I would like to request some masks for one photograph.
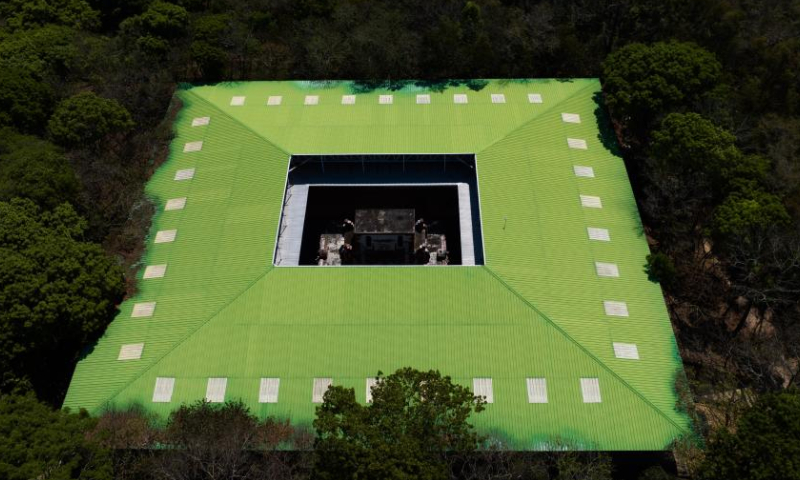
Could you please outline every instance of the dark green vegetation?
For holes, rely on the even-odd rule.
[[[800,42],[800,3],[796,0],[563,1],[461,0],[399,2],[343,0],[174,0],[10,0],[0,3],[0,353],[3,437],[36,443],[36,449],[1,454],[0,476],[32,478],[44,473],[55,478],[102,478],[108,461],[83,441],[93,421],[52,411],[61,402],[74,362],[110,321],[124,289],[123,272],[129,288],[152,210],[142,193],[143,182],[162,157],[169,138],[170,98],[179,82],[298,78],[363,80],[365,87],[419,77],[435,82],[453,78],[601,76],[605,96],[654,252],[646,261],[647,272],[664,287],[694,396],[698,431],[704,434],[717,427],[733,428],[749,399],[797,384],[800,352]],[[788,424],[797,395],[768,396],[740,420],[739,433],[712,436],[708,465],[701,470],[707,478],[722,478],[749,458],[769,458],[774,465],[797,465],[796,452],[777,446],[797,444],[797,429]],[[792,478],[793,471],[756,470],[756,462],[749,478]],[[29,390],[50,406],[39,405],[31,396],[7,396],[19,390]],[[120,452],[149,443],[108,443]],[[204,431],[170,441],[185,446]],[[776,445],[770,457],[756,449],[763,444]],[[128,457],[114,454],[117,474]]]

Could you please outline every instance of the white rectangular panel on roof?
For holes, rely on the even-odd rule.
[[[205,400],[211,403],[221,403],[225,401],[225,395],[227,383],[227,378],[208,378]]]
[[[528,398],[529,403],[548,403],[546,378],[526,378]]]
[[[600,197],[584,195],[580,195],[581,203],[583,207],[592,208],[602,208],[602,203]]]
[[[210,122],[210,117],[197,117],[192,120],[192,127],[203,126],[208,125]]]
[[[619,277],[619,270],[617,264],[600,262],[595,262],[596,270],[598,276],[603,277]]]
[[[317,105],[319,102],[319,96],[317,95],[307,95],[306,97],[305,95],[304,105]]]
[[[502,104],[506,103],[505,95],[503,94],[491,94],[491,102],[495,104]]]
[[[393,102],[393,95],[380,95],[379,98],[379,104],[385,105],[392,104]]]
[[[473,378],[473,389],[475,396],[484,397],[485,401],[490,404],[493,403],[493,387],[491,378]]]
[[[587,229],[588,235],[590,240],[603,241],[610,241],[610,235],[609,230],[602,228],[588,227]]]
[[[377,378],[373,377],[369,377],[367,378],[366,379],[366,400],[367,404],[372,402],[372,388],[376,386],[377,384]]]
[[[431,102],[431,98],[429,94],[420,94],[416,95],[416,103],[419,104],[430,104]]]
[[[190,152],[194,152],[199,151],[201,150],[203,145],[203,141],[195,141],[193,142],[187,142],[184,147],[183,152],[187,153]]]
[[[332,378],[314,378],[313,382],[312,403],[323,403],[323,397],[328,388],[332,385]]]
[[[594,178],[594,174],[593,167],[588,166],[584,166],[574,165],[573,167],[574,173],[577,177]]]
[[[144,302],[140,303],[135,303],[132,310],[131,317],[134,318],[147,317],[151,317],[153,314],[156,306],[156,302]]]
[[[165,264],[158,265],[151,265],[146,267],[143,276],[144,279],[160,278],[164,277],[166,271],[167,265]]]
[[[620,343],[614,342],[613,347],[615,354],[616,358],[627,359],[631,359],[638,360],[639,358],[638,349],[636,344]]]
[[[280,378],[261,378],[259,393],[259,403],[277,403],[278,399],[280,382]]]
[[[454,94],[453,96],[453,100],[455,104],[467,104],[468,102],[468,98],[466,94]]]
[[[584,403],[601,403],[601,399],[599,383],[599,378],[581,378],[580,382],[583,400]]]
[[[174,241],[176,237],[177,230],[163,230],[157,232],[155,238],[154,243],[169,243]]]
[[[625,302],[615,301],[603,301],[605,314],[609,316],[613,316],[628,317],[629,315],[627,304]]]
[[[352,105],[356,103],[356,96],[354,95],[343,95],[342,97],[341,104],[344,105]]]
[[[529,93],[528,95],[528,99],[529,103],[535,104],[539,104],[543,103],[543,100],[541,94],[535,93]]]
[[[267,106],[278,106],[282,104],[282,96],[269,96],[267,102]]]
[[[140,343],[136,344],[132,344],[122,345],[119,352],[117,360],[133,360],[140,359],[141,357],[144,346],[144,343]]]
[[[562,118],[562,121],[568,123],[581,123],[580,115],[578,114],[567,113],[563,113],[561,114]]]
[[[185,180],[189,180],[193,178],[195,173],[194,167],[189,169],[184,169],[176,171],[174,178],[174,180],[178,181]]]
[[[245,96],[233,96],[230,102],[230,106],[243,106],[245,103]]]
[[[156,380],[153,394],[152,401],[156,403],[163,403],[170,402],[174,390],[175,378],[169,377],[157,377]]]
[[[581,149],[585,150],[588,148],[585,140],[581,139],[568,138],[567,140],[569,148],[574,149]]]
[[[185,196],[180,198],[176,198],[167,200],[164,209],[166,211],[181,210],[185,207],[187,199]]]

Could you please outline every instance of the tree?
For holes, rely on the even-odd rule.
[[[755,404],[741,416],[734,432],[724,427],[710,441],[705,460],[701,466],[700,478],[708,480],[741,478],[755,480],[790,479],[800,479],[800,394],[795,390],[778,393],[771,393],[761,396]]]
[[[14,197],[29,198],[42,207],[52,208],[64,202],[74,202],[80,189],[78,181],[72,168],[63,154],[58,148],[48,142],[32,136],[22,135],[9,128],[0,128],[0,200],[7,201]]]
[[[476,449],[481,439],[468,422],[469,416],[484,409],[484,400],[474,396],[468,388],[452,383],[451,379],[435,371],[422,372],[409,368],[403,368],[385,378],[379,371],[377,384],[372,390],[372,404],[366,405],[357,404],[353,390],[333,385],[325,394],[323,404],[317,408],[317,417],[314,422],[318,437],[315,446],[315,475],[320,479],[358,478],[369,479],[447,479],[449,474],[445,456],[448,452],[468,452]]]
[[[28,378],[42,398],[59,401],[81,348],[100,336],[116,312],[116,305],[122,298],[124,287],[121,269],[97,245],[81,241],[87,224],[68,203],[45,212],[29,200],[15,199],[10,202],[0,202],[0,372],[4,372],[6,382]]]
[[[52,88],[44,82],[42,77],[28,68],[0,61],[0,126],[12,126],[23,132],[40,132],[53,108],[55,94]]]
[[[120,29],[124,34],[136,39],[135,44],[146,53],[156,55],[163,55],[170,51],[170,40],[184,37],[188,29],[189,19],[188,13],[185,8],[177,5],[159,0],[156,0],[150,4],[146,11],[139,15],[127,18],[120,25]]]
[[[95,420],[91,418],[83,411],[78,414],[54,410],[39,401],[32,394],[20,395],[0,395],[0,478],[9,480],[48,479],[82,479],[101,480],[114,478],[109,452],[89,438],[88,434],[95,424]]]
[[[674,263],[670,257],[661,252],[650,254],[648,254],[646,258],[645,271],[648,275],[648,279],[653,282],[659,282],[666,287],[670,286],[675,280],[677,273]]]
[[[714,214],[713,225],[715,236],[719,239],[725,241],[737,241],[749,239],[754,229],[765,229],[772,226],[782,227],[788,225],[791,220],[779,197],[757,188],[752,188],[741,191],[736,191],[727,197],[722,204],[717,207]]]
[[[129,112],[115,100],[102,98],[91,92],[82,92],[61,102],[56,109],[49,121],[48,128],[50,135],[57,143],[67,146],[76,146],[94,143],[112,134],[124,132],[135,126]]]
[[[628,45],[610,54],[603,63],[603,86],[609,108],[624,125],[637,129],[644,129],[660,114],[696,104],[721,81],[721,66],[713,54],[692,43],[684,43],[671,41],[647,45],[636,43]]]
[[[0,15],[7,20],[9,26],[13,29],[21,29],[50,24],[54,24],[86,29],[90,29],[99,25],[99,14],[89,6],[85,0],[10,0],[0,4]]]

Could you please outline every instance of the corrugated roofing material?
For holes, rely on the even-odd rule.
[[[682,366],[660,288],[649,281],[641,266],[648,252],[623,161],[607,147],[615,140],[602,137],[596,123],[598,81],[594,79],[490,81],[477,93],[462,85],[432,91],[415,85],[392,91],[366,91],[349,82],[255,82],[196,87],[178,93],[185,106],[177,118],[171,155],[148,183],[147,192],[159,205],[143,265],[170,265],[164,279],[143,281],[91,353],[78,364],[64,405],[97,413],[107,406],[138,403],[163,416],[182,403],[205,398],[207,378],[227,378],[225,399],[241,399],[258,415],[284,416],[299,424],[314,420],[314,378],[336,378],[336,384],[354,388],[358,401],[366,402],[365,379],[406,366],[438,369],[468,387],[476,377],[492,377],[493,404],[472,419],[478,428],[502,436],[516,449],[543,449],[561,437],[589,450],[662,450],[690,427],[687,417],[676,409],[674,381]],[[290,154],[472,153],[476,154],[485,266],[421,267],[276,267],[272,265]],[[121,345],[146,342],[148,355],[137,361],[116,361]],[[602,391],[602,403],[584,404],[580,379],[597,379]],[[281,377],[277,403],[260,403],[262,378]],[[618,358],[611,339],[622,339],[636,345],[640,361]],[[625,275],[612,279],[597,277],[594,262],[614,263]],[[163,211],[168,199],[189,198],[183,210]],[[190,181],[174,181],[176,172],[191,167],[199,173]],[[131,318],[135,305],[152,303],[149,317]],[[602,208],[582,208],[579,197],[602,198]],[[573,165],[592,167],[595,178],[576,177]],[[588,150],[570,149],[565,138],[586,139]],[[184,143],[203,141],[202,151],[183,153]],[[207,126],[191,128],[193,118],[214,117]],[[341,105],[342,94],[359,96],[354,105]],[[490,93],[504,95],[506,104],[492,104]],[[454,104],[454,94],[471,96],[467,104]],[[281,96],[281,106],[265,106],[268,97]],[[379,95],[393,95],[392,105],[379,105]],[[530,398],[540,398],[545,387],[547,403],[529,403]],[[429,95],[430,104],[419,104],[418,95]],[[306,107],[308,97],[316,97],[316,106]],[[233,97],[242,97],[242,105],[231,106]]]

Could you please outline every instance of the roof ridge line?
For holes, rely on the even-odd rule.
[[[504,140],[517,131],[540,119],[542,115],[547,113],[575,95],[592,86],[592,84],[588,84],[585,86],[580,88],[567,97],[546,108],[536,116],[518,125],[509,131],[503,136],[492,142],[474,153],[476,156],[482,153],[496,144]]]
[[[251,281],[238,293],[232,297],[198,325],[191,330],[162,354],[155,359],[130,380],[112,393],[102,405],[108,405],[125,389],[140,378],[168,355],[194,335],[199,330],[220,314],[220,313],[243,295],[275,268],[272,264],[266,270]]]
[[[637,396],[652,409],[670,423],[681,431],[686,429],[678,424],[640,392],[629,383],[604,362],[574,338],[570,334],[510,285],[506,281],[490,268],[484,264],[483,268],[493,277],[531,309],[543,318],[550,324],[563,336],[577,347]]]
[[[181,94],[187,94],[192,96],[215,110],[257,137],[273,146],[288,156],[293,155],[285,149],[251,128],[250,126],[225,111],[221,110],[221,108],[210,101],[200,96],[193,91],[194,89],[181,91]]]

